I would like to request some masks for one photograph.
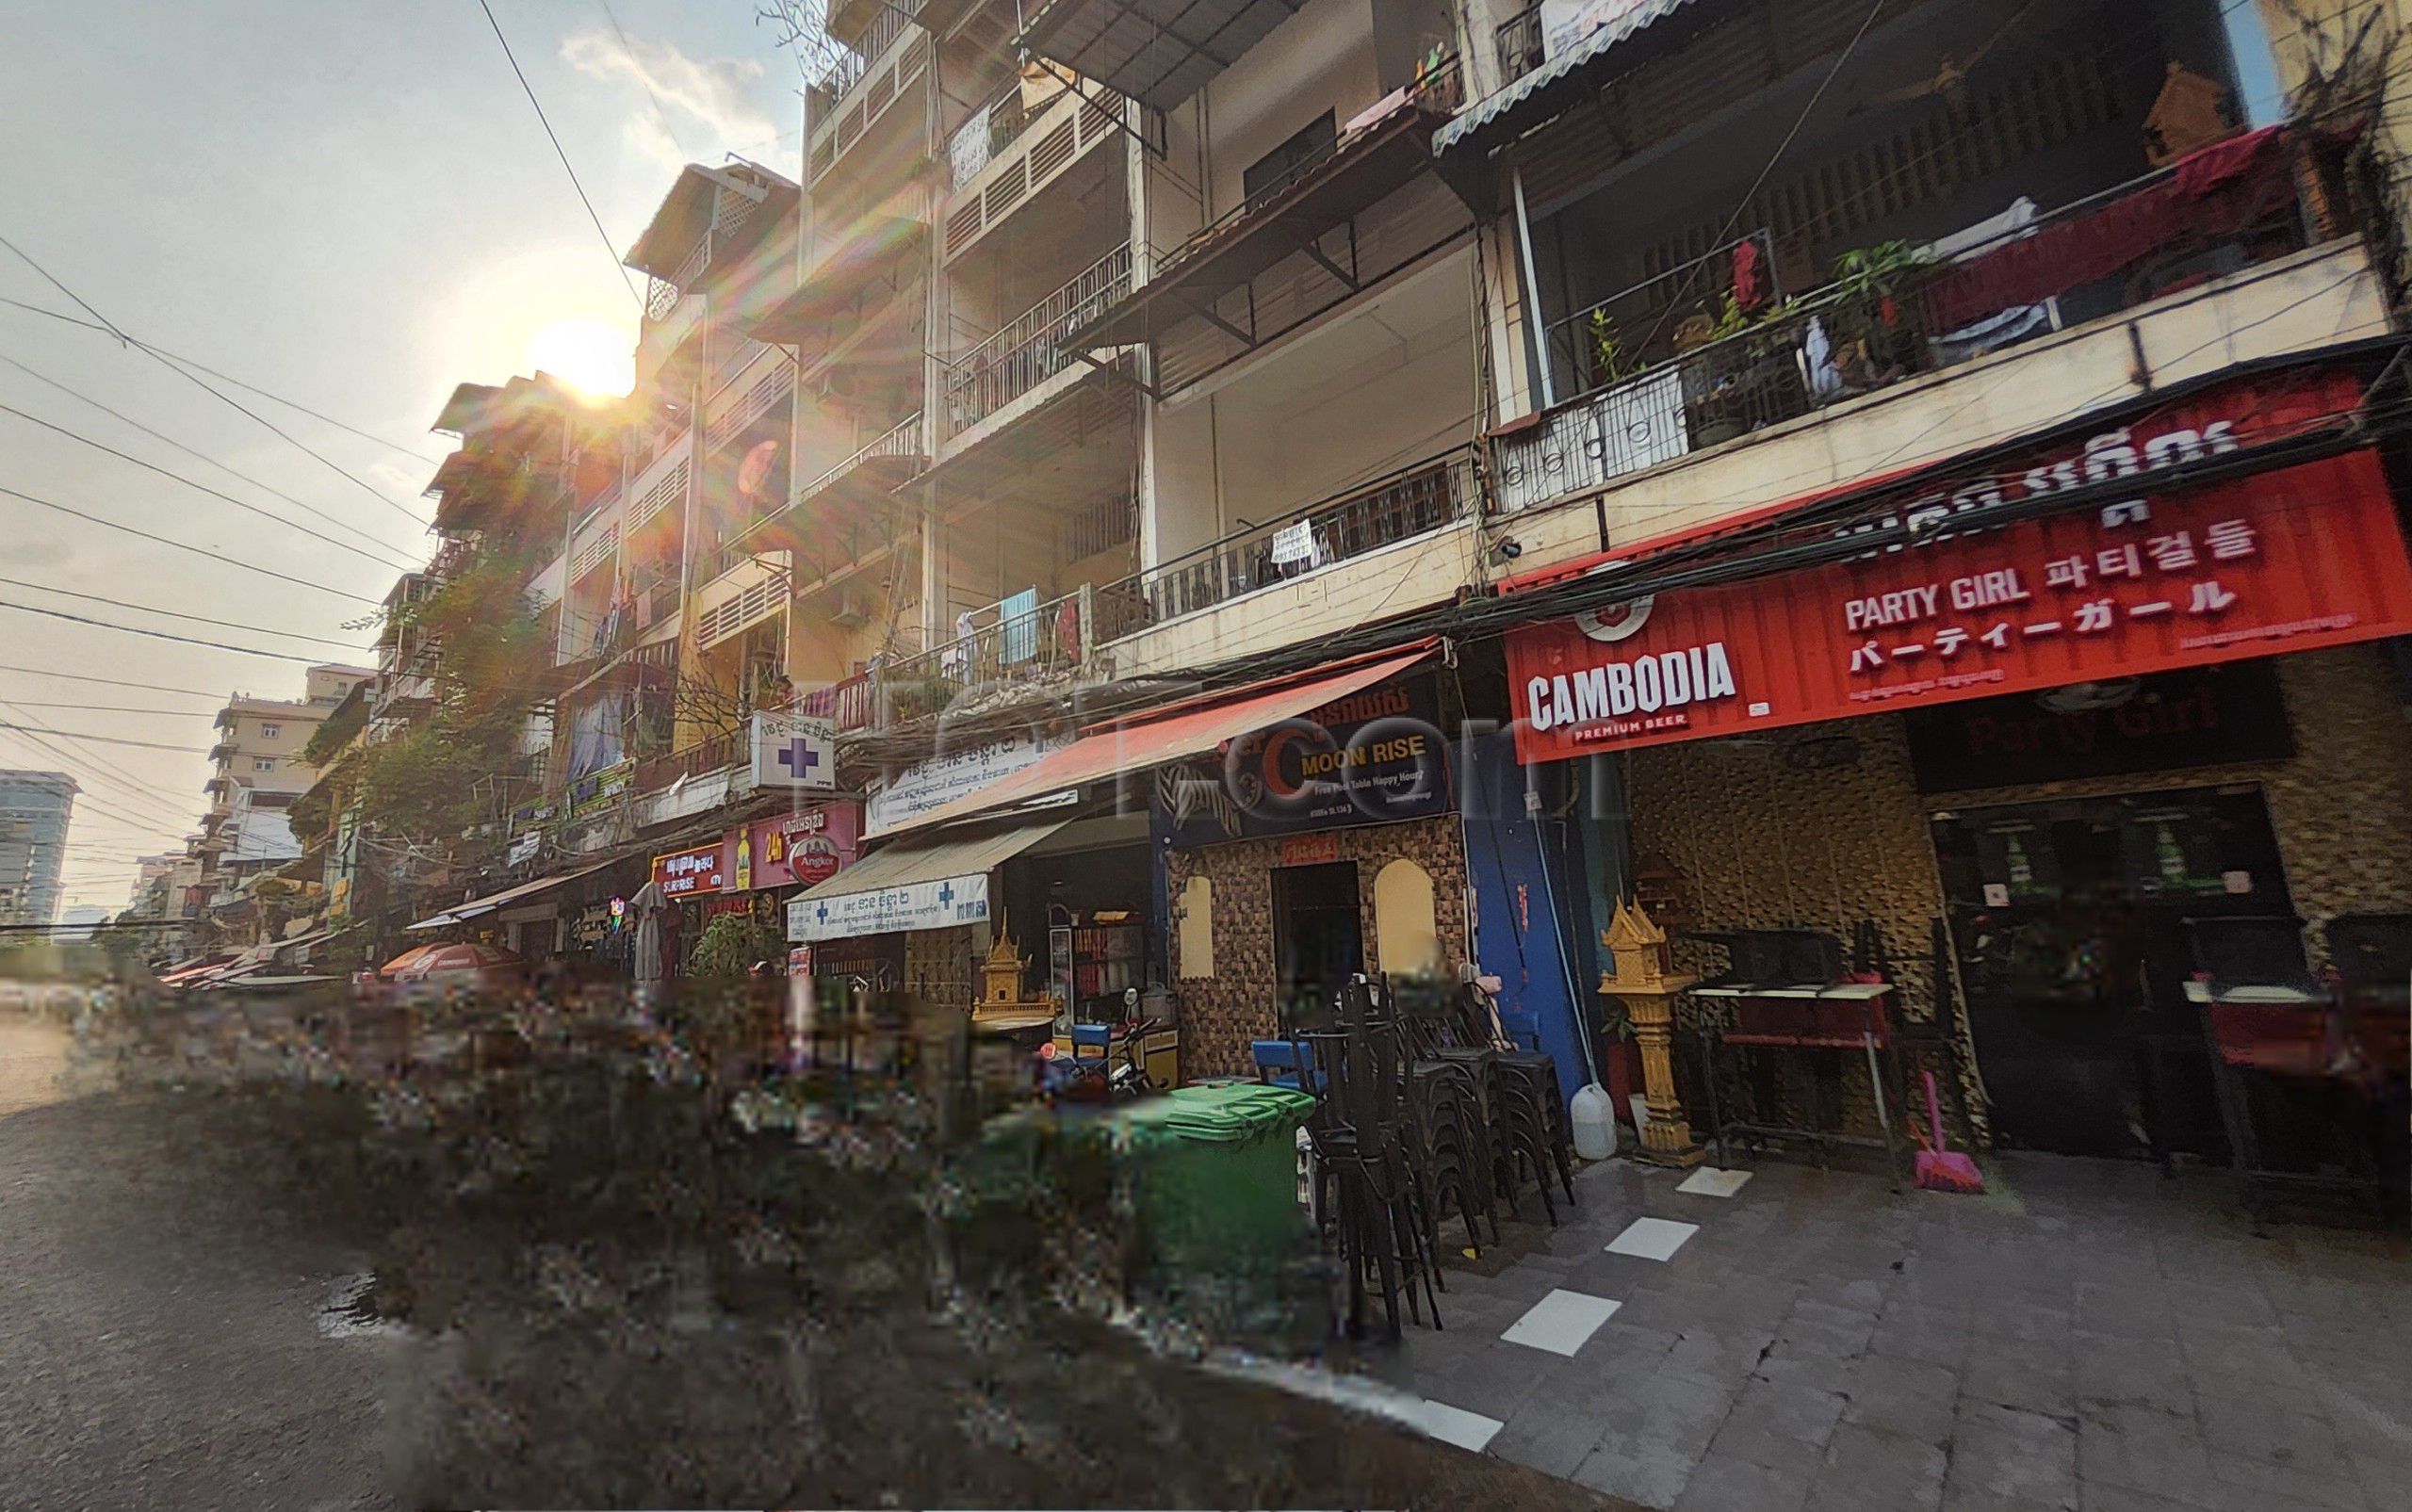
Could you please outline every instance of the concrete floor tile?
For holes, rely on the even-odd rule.
[[[1945,1367],[1871,1355],[1856,1362],[1844,1392],[1847,1402],[1842,1421],[1885,1431],[1940,1447],[1949,1442],[1954,1425],[1959,1386],[1957,1374]]]
[[[1809,1491],[1809,1483],[1803,1477],[1719,1454],[1713,1450],[1693,1471],[1681,1498],[1674,1504],[1674,1512],[1799,1512]]]
[[[2004,1502],[2023,1498],[2049,1504],[2073,1504],[2076,1496],[2078,1429],[2066,1420],[1964,1400],[1959,1408],[1951,1448],[1950,1482],[1964,1495],[1989,1496]]]
[[[1962,1397],[2063,1418],[2075,1412],[2076,1394],[2069,1349],[2066,1345],[2019,1340],[1980,1338],[1974,1341],[1961,1376]]]
[[[2174,1340],[2124,1338],[2081,1331],[2075,1335],[2070,1352],[2074,1385],[2078,1406],[2138,1406],[2182,1413],[2193,1406],[2193,1395],[2184,1357]]]
[[[1824,1463],[1807,1504],[1810,1507],[1835,1512],[1935,1512],[1941,1503],[1948,1464],[1945,1452],[1934,1445],[1863,1425],[1848,1423],[1838,1426],[1827,1447]]]
[[[1420,1409],[1410,1409],[1412,1423],[1431,1437],[1475,1453],[1482,1452],[1504,1424],[1499,1420],[1437,1401],[1426,1400]]]
[[[1592,1450],[1571,1476],[1577,1484],[1650,1507],[1672,1507],[1682,1495],[1699,1458],[1661,1448],[1626,1449],[1603,1447]]]
[[[1754,1173],[1749,1170],[1731,1170],[1703,1165],[1693,1172],[1674,1188],[1681,1194],[1724,1198],[1733,1198],[1752,1179]]]
[[[1699,1229],[1699,1225],[1654,1217],[1636,1218],[1605,1246],[1610,1253],[1632,1256],[1663,1262],[1670,1259]]]
[[[2146,1492],[2208,1506],[2220,1506],[2224,1498],[2197,1422],[2191,1414],[2174,1414],[2147,1406],[2125,1405],[2089,1406],[2080,1413],[2078,1439],[2078,1472],[2082,1483]]]
[[[1786,1381],[1753,1378],[1741,1390],[1719,1435],[1757,1429],[1815,1447],[1822,1447],[1831,1437],[1842,1414],[1845,1400],[1838,1392]]]
[[[2213,1475],[2235,1493],[2239,1504],[2258,1508],[2283,1501],[2340,1512],[2371,1512],[2374,1507],[2395,1512],[2404,1504],[2399,1498],[2374,1504],[2349,1461],[2339,1460],[2319,1465],[2279,1463],[2253,1456],[2226,1454],[2214,1444],[2210,1456]]]
[[[1556,1290],[1528,1309],[1499,1336],[1506,1341],[1572,1358],[1622,1305],[1614,1299],[1566,1290]]]

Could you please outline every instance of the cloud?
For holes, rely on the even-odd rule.
[[[750,59],[692,59],[673,42],[627,37],[604,28],[573,33],[562,42],[562,59],[586,75],[602,81],[633,81],[647,93],[646,105],[627,124],[627,138],[638,151],[671,167],[682,166],[693,156],[678,146],[682,125],[702,125],[718,147],[750,147],[777,135],[781,127],[757,102],[753,92],[764,74],[763,64]]]
[[[73,548],[57,539],[19,537],[11,545],[10,557],[19,566],[55,566],[66,563],[73,555]]]

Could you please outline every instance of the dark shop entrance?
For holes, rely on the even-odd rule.
[[[1990,1097],[1996,1136],[2004,1146],[2078,1155],[2227,1158],[2202,1013],[2186,996],[2185,982],[2198,971],[2304,972],[2303,948],[2260,789],[2238,785],[1995,806],[1936,818],[1932,829],[1979,1069]],[[2240,951],[2273,959],[2233,960]]]
[[[1358,870],[1354,860],[1278,869],[1272,871],[1278,1000],[1285,1015],[1301,1004],[1331,1004],[1348,977],[1364,969]]]

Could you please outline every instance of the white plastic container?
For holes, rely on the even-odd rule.
[[[1616,1152],[1618,1137],[1611,1095],[1596,1081],[1578,1090],[1568,1102],[1572,1140],[1576,1154],[1588,1162],[1610,1159]]]

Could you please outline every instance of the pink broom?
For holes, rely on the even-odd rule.
[[[1922,1072],[1927,1109],[1931,1147],[1916,1151],[1914,1163],[1915,1184],[1922,1189],[1973,1195],[1984,1191],[1982,1176],[1970,1156],[1946,1150],[1933,1074]]]

